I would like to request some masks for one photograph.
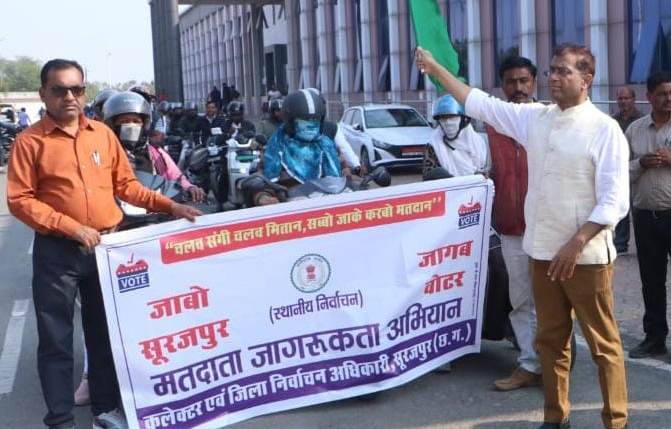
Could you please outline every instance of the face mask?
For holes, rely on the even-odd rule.
[[[454,118],[447,118],[439,119],[439,124],[445,136],[449,138],[455,138],[459,130],[461,119],[459,116]]]
[[[316,140],[320,136],[320,131],[321,126],[320,121],[311,120],[295,119],[295,135],[297,139],[308,142]]]
[[[141,138],[143,127],[139,124],[128,123],[130,124],[123,124],[119,126],[119,138],[124,145],[128,148],[134,149],[137,145]]]

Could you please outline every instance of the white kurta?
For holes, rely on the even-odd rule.
[[[486,173],[489,171],[490,163],[488,147],[484,139],[469,125],[459,133],[458,138],[451,142],[452,149],[445,144],[443,140],[443,132],[439,125],[432,133],[430,143],[435,153],[441,167],[445,168],[448,172],[454,176],[461,176]]]
[[[616,252],[612,242],[612,228],[627,214],[629,205],[628,144],[617,122],[599,110],[588,100],[579,105],[562,111],[557,105],[507,103],[474,88],[468,95],[465,105],[467,115],[483,120],[500,132],[513,138],[526,148],[528,155],[529,185],[525,205],[526,228],[523,246],[526,253],[537,260],[551,260],[565,243],[588,221],[607,226],[586,244],[578,264],[607,264],[616,258]]]

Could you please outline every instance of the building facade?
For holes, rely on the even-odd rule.
[[[276,2],[261,1],[254,5],[223,1],[198,2],[179,16],[183,98],[202,104],[213,86],[221,87],[222,82],[236,86],[252,114],[258,114],[269,84],[273,84],[284,92],[310,87],[319,88],[329,101],[329,116],[336,120],[345,108],[357,104],[377,102],[400,102],[413,105],[425,113],[437,95],[429,80],[420,74],[413,61],[414,31],[407,0],[287,0]],[[629,84],[635,86],[638,100],[645,100],[644,81],[652,71],[671,68],[671,0],[437,0],[461,62],[461,69],[470,84],[500,95],[498,65],[507,55],[516,54],[528,57],[538,65],[538,99],[548,99],[547,79],[542,73],[548,69],[552,50],[556,45],[567,42],[583,44],[591,48],[597,59],[597,68],[591,98],[606,111],[619,86]]]

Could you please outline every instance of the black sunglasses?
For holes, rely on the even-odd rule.
[[[86,86],[72,86],[68,87],[57,85],[51,87],[51,91],[53,95],[61,98],[66,96],[68,92],[72,92],[74,97],[80,97],[85,94]]]

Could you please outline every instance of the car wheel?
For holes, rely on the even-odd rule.
[[[368,151],[365,146],[361,148],[360,161],[362,168],[364,168],[366,172],[370,173],[372,171],[372,167],[369,154],[368,155]]]

